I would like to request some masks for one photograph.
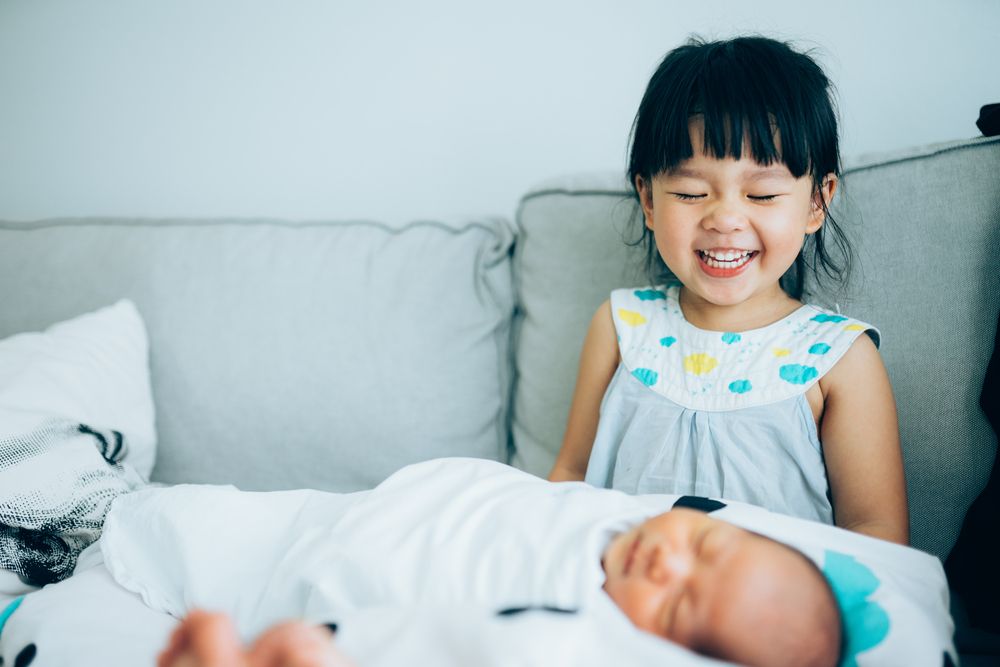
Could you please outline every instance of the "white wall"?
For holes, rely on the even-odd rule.
[[[389,221],[513,214],[519,195],[539,180],[574,170],[623,170],[628,129],[647,79],[663,54],[694,32],[715,38],[754,30],[820,49],[820,58],[840,89],[844,155],[875,151],[978,135],[974,122],[981,104],[1000,101],[996,45],[1000,27],[1000,1],[978,0],[952,2],[763,0],[718,2],[518,0],[484,3],[462,0],[324,2],[317,0],[0,0],[0,218],[21,219],[69,215],[216,216],[275,216],[289,218],[373,218]]]

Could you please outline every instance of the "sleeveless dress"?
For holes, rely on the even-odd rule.
[[[834,522],[829,489],[817,427],[805,392],[831,369],[861,333],[867,332],[878,346],[880,333],[868,324],[808,304],[766,327],[742,332],[718,332],[699,329],[685,320],[679,304],[679,283],[663,287],[614,290],[610,300],[621,360],[601,403],[600,419],[585,478],[592,485],[618,489],[632,494],[663,493],[718,497],[755,504],[777,512],[828,523]]]

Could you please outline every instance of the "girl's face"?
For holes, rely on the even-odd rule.
[[[816,232],[824,222],[824,212],[808,174],[796,179],[782,163],[763,165],[749,157],[749,150],[744,150],[742,159],[716,158],[699,152],[670,171],[657,175],[649,183],[639,177],[637,182],[647,227],[653,232],[659,253],[667,266],[686,288],[687,303],[719,306],[762,305],[774,299],[787,299],[777,282],[798,256],[806,235]],[[837,178],[831,174],[824,181],[820,194],[829,202],[836,188]],[[695,119],[691,124],[691,140],[694,147],[703,146],[701,122]]]

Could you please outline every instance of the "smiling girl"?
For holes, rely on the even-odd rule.
[[[744,37],[722,42],[691,42],[668,53],[648,84],[633,126],[629,176],[642,211],[643,237],[654,286],[615,290],[594,316],[585,340],[565,437],[550,480],[581,480],[634,493],[671,493],[725,497],[902,543],[908,541],[908,511],[895,405],[889,380],[877,350],[880,335],[871,325],[801,302],[806,267],[819,277],[845,278],[851,250],[827,210],[839,184],[839,140],[828,78],[813,60],[784,43],[761,37]],[[830,239],[844,251],[841,264],[825,247]]]

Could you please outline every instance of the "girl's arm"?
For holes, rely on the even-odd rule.
[[[821,438],[832,495],[835,522],[839,527],[903,544],[908,544],[909,525],[905,478],[899,437],[896,407],[888,375],[875,346],[867,335],[859,337],[841,359],[820,382],[825,395],[821,429]]]
[[[605,301],[597,310],[591,321],[582,349],[577,380],[561,449],[549,476],[549,481],[578,481],[584,478],[597,429],[600,405],[608,385],[618,365],[619,355],[616,334],[609,301]]]

